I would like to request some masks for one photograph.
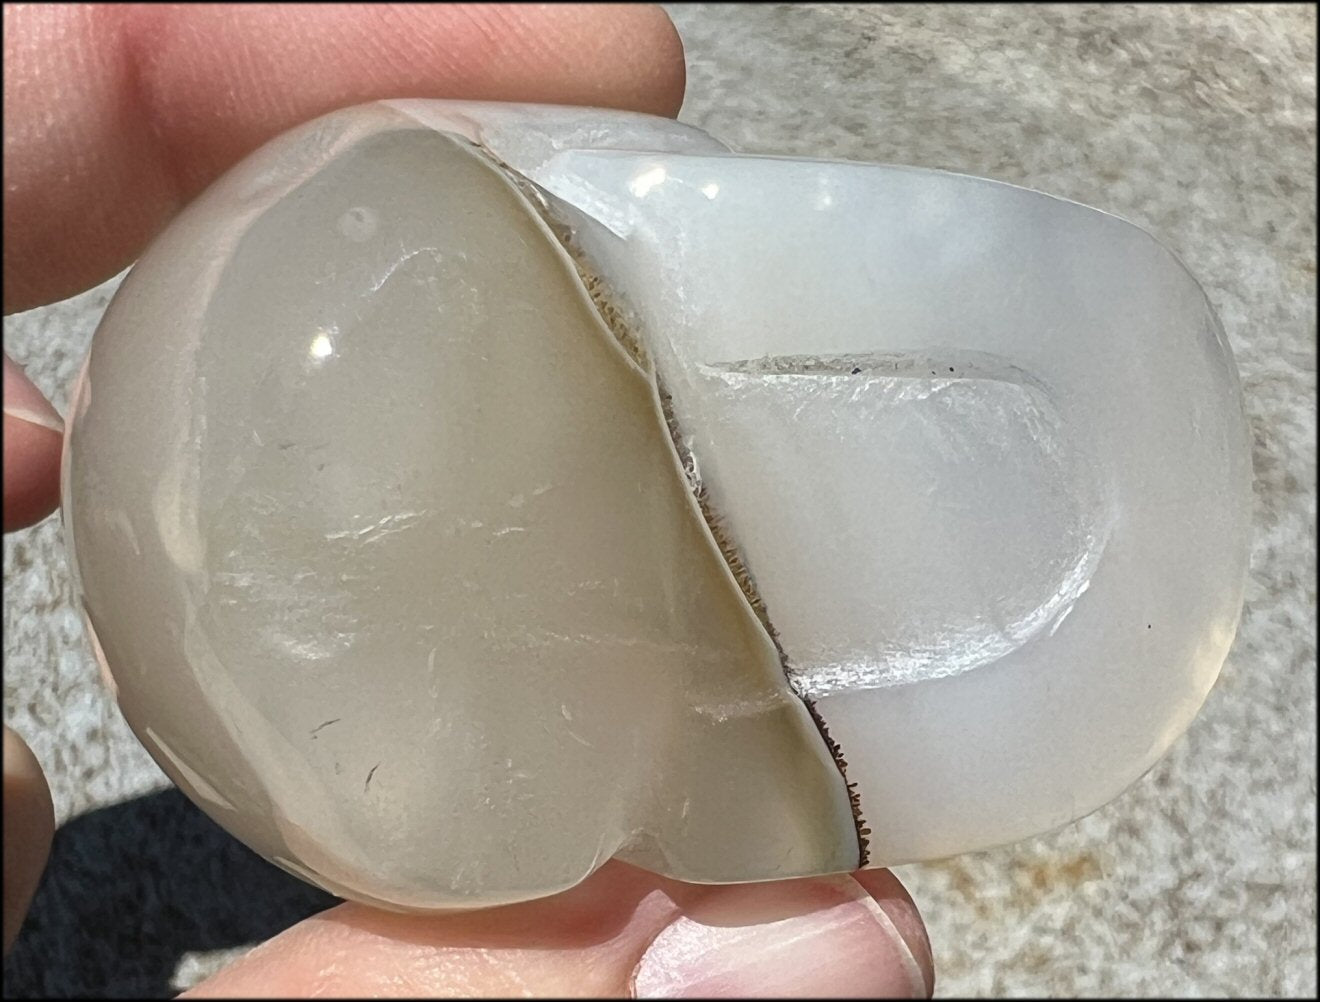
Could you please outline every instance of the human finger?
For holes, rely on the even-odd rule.
[[[337,107],[383,97],[435,97],[598,105],[673,115],[681,104],[684,76],[681,42],[664,12],[652,5],[320,4],[17,4],[4,7],[4,296],[6,313],[58,300],[121,271],[180,207],[228,166],[278,132]]]
[[[7,953],[18,933],[37,886],[48,855],[54,830],[53,804],[47,782],[33,753],[17,734],[6,726],[3,735],[3,950]]]
[[[613,861],[575,888],[551,898],[483,911],[427,916],[391,914],[348,903],[297,924],[186,994],[190,997],[569,996],[626,997],[928,997],[933,985],[928,942],[916,908],[891,873],[880,871],[760,884],[723,886],[684,885]]]
[[[63,425],[58,414],[17,365],[6,354],[4,358],[3,407],[3,528],[6,533],[33,524],[50,514],[58,505],[59,471]]]

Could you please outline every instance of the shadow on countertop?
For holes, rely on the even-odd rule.
[[[170,983],[184,954],[260,943],[300,920],[337,903],[337,899],[290,876],[247,849],[196,808],[178,790],[170,789],[81,815],[66,823],[55,833],[50,860],[21,933],[4,963],[3,992],[4,998],[171,998],[178,992]]]

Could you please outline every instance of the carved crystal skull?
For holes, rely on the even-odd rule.
[[[733,154],[701,131],[666,120],[605,110],[402,100],[338,111],[267,144],[195,200],[140,259],[109,306],[78,384],[65,450],[64,516],[91,637],[128,722],[167,774],[222,826],[284,868],[337,894],[401,910],[488,906],[569,888],[612,856],[688,881],[757,881],[929,859],[999,844],[1059,826],[1106,803],[1149,768],[1189,724],[1216,677],[1236,629],[1246,570],[1250,465],[1235,364],[1207,299],[1176,258],[1145,232],[1105,213],[1010,185],[933,170]]]

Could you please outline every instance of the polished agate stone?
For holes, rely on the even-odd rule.
[[[575,884],[612,856],[690,882],[758,881],[936,858],[1014,840],[1061,825],[1106,803],[1149,768],[1189,724],[1221,668],[1239,619],[1246,565],[1250,467],[1238,381],[1226,339],[1201,290],[1174,256],[1144,231],[1102,212],[1002,183],[925,169],[733,154],[702,132],[667,120],[603,110],[399,100],[339,111],[275,139],[189,205],[135,265],[106,312],[78,386],[65,445],[64,517],[91,638],[128,722],[167,774],[213,818],[269,860],[337,894],[398,909],[473,907],[543,896]]]

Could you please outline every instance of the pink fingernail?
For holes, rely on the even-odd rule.
[[[891,916],[851,877],[841,876],[811,880],[721,888],[689,908],[655,938],[634,973],[635,997],[866,997],[925,998],[930,994],[921,966]]]
[[[64,428],[63,421],[53,407],[26,376],[22,368],[10,359],[6,353],[4,360],[3,395],[3,413],[7,416],[63,434]]]

